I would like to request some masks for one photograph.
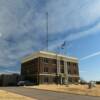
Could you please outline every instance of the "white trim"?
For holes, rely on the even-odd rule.
[[[65,61],[78,62],[78,59],[74,57],[64,56],[66,55],[57,54],[52,52],[40,51],[35,53],[34,53],[28,56],[23,58],[21,62],[23,63],[36,58],[40,57],[44,57],[49,58],[56,59],[56,54],[58,58],[64,60]]]
[[[40,73],[42,74],[38,74],[44,76],[44,75],[51,76],[56,76],[58,75],[51,73],[53,74],[49,74],[43,73],[44,74]]]
[[[68,77],[80,77],[77,75],[68,75]]]

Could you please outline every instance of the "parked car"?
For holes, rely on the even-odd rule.
[[[33,83],[29,81],[19,81],[17,84],[17,86],[29,86],[33,85]]]

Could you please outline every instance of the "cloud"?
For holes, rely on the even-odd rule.
[[[95,53],[94,53],[84,57],[79,60],[81,61],[86,60],[96,56],[100,55],[100,51]]]
[[[60,33],[68,31],[68,30],[79,29],[82,27],[87,26],[87,25],[92,23],[97,19],[98,19],[99,16],[100,18],[100,13],[98,13],[100,8],[99,6],[100,2],[100,1],[96,0],[95,3],[93,0],[91,1],[83,0],[85,1],[75,0],[76,1],[69,0],[65,1],[67,0],[50,0],[48,4],[47,2],[46,11],[50,12],[49,13],[49,19],[50,33]]]
[[[0,37],[2,37],[2,33],[0,33]]]
[[[87,73],[89,71],[83,70],[78,71],[81,73]]]
[[[86,0],[82,1],[78,0],[32,0],[0,0],[0,33],[2,34],[0,38],[0,66],[5,67],[10,67],[17,66],[17,63],[19,63],[21,58],[35,51],[37,51],[45,48],[46,46],[46,16],[45,14],[48,10],[49,16],[49,42],[49,46],[50,50],[54,50],[54,49],[65,41],[71,42],[80,38],[99,33],[100,25],[100,0],[90,0],[92,1]]]
[[[100,14],[98,9],[100,9],[99,5],[100,3],[100,1],[97,0],[96,2],[92,1],[90,2],[86,0],[83,2],[79,2],[79,3],[78,7],[77,4],[78,0],[72,2],[71,0],[67,2],[64,0],[63,1],[59,0],[56,3],[56,0],[51,0],[47,5],[47,9],[49,13],[49,32],[51,37],[53,37],[55,33],[56,34],[55,41],[53,41],[54,43],[50,45],[50,49],[54,49],[55,48],[59,45],[63,43],[64,41],[68,41],[71,42],[71,41],[79,39],[87,36],[92,35],[99,33],[100,25]],[[57,38],[57,34],[59,38],[59,36],[63,36],[62,40],[61,37],[58,39]],[[66,6],[67,5],[69,6]]]
[[[19,71],[11,70],[5,70],[2,72],[0,72],[0,74],[7,74],[16,73],[20,74],[20,72]]]
[[[100,30],[98,29],[100,29],[100,25],[99,21],[97,21],[92,24],[86,27],[89,27],[87,29],[85,28],[81,29],[81,28],[78,30],[74,30],[74,28],[71,32],[71,29],[68,33],[67,31],[66,34],[69,33],[71,33],[67,36],[63,37],[63,39],[61,39],[61,38],[53,42],[55,43],[51,45],[50,48],[51,49],[53,49],[59,46],[65,41],[68,43],[72,43],[71,42],[79,39],[84,37],[92,35],[99,34]],[[67,45],[68,47],[70,46],[68,45]]]

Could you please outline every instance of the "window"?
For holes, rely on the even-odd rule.
[[[52,61],[53,64],[57,64],[57,62],[54,58]]]
[[[30,74],[30,70],[27,69],[26,72],[27,75]]]
[[[44,72],[48,72],[48,67],[44,67]]]
[[[70,76],[68,79],[69,82],[72,82],[72,78]]]
[[[53,68],[52,71],[54,73],[58,72],[57,71],[57,68]]]
[[[48,63],[49,60],[46,58],[44,58],[44,62],[47,63]]]
[[[43,62],[45,60],[41,57],[40,56],[40,61]]]
[[[75,82],[78,82],[78,78],[75,78]]]
[[[70,66],[70,62],[67,62],[67,65]]]
[[[61,68],[61,73],[64,73],[64,68]]]
[[[55,84],[56,81],[56,78],[54,78],[56,77],[52,78],[52,80]]]
[[[62,65],[64,65],[64,61],[61,60],[60,63]]]
[[[74,68],[74,74],[77,74],[77,72]]]
[[[72,62],[73,66],[73,67],[77,64],[73,63]]]
[[[67,70],[70,70],[70,66],[67,66]]]
[[[71,70],[68,70],[68,74],[71,74]]]
[[[74,74],[78,75],[78,72],[75,68],[74,73]]]

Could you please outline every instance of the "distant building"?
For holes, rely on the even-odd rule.
[[[20,79],[20,75],[15,73],[13,74],[1,74],[0,77],[0,86],[16,86],[17,84]]]
[[[77,58],[65,56],[63,55],[50,52],[41,51],[39,52],[33,53],[33,54],[22,59],[21,70],[21,76],[23,80],[27,80],[31,81],[35,84],[60,84],[73,83],[77,83],[79,80],[79,75],[78,60]]]

